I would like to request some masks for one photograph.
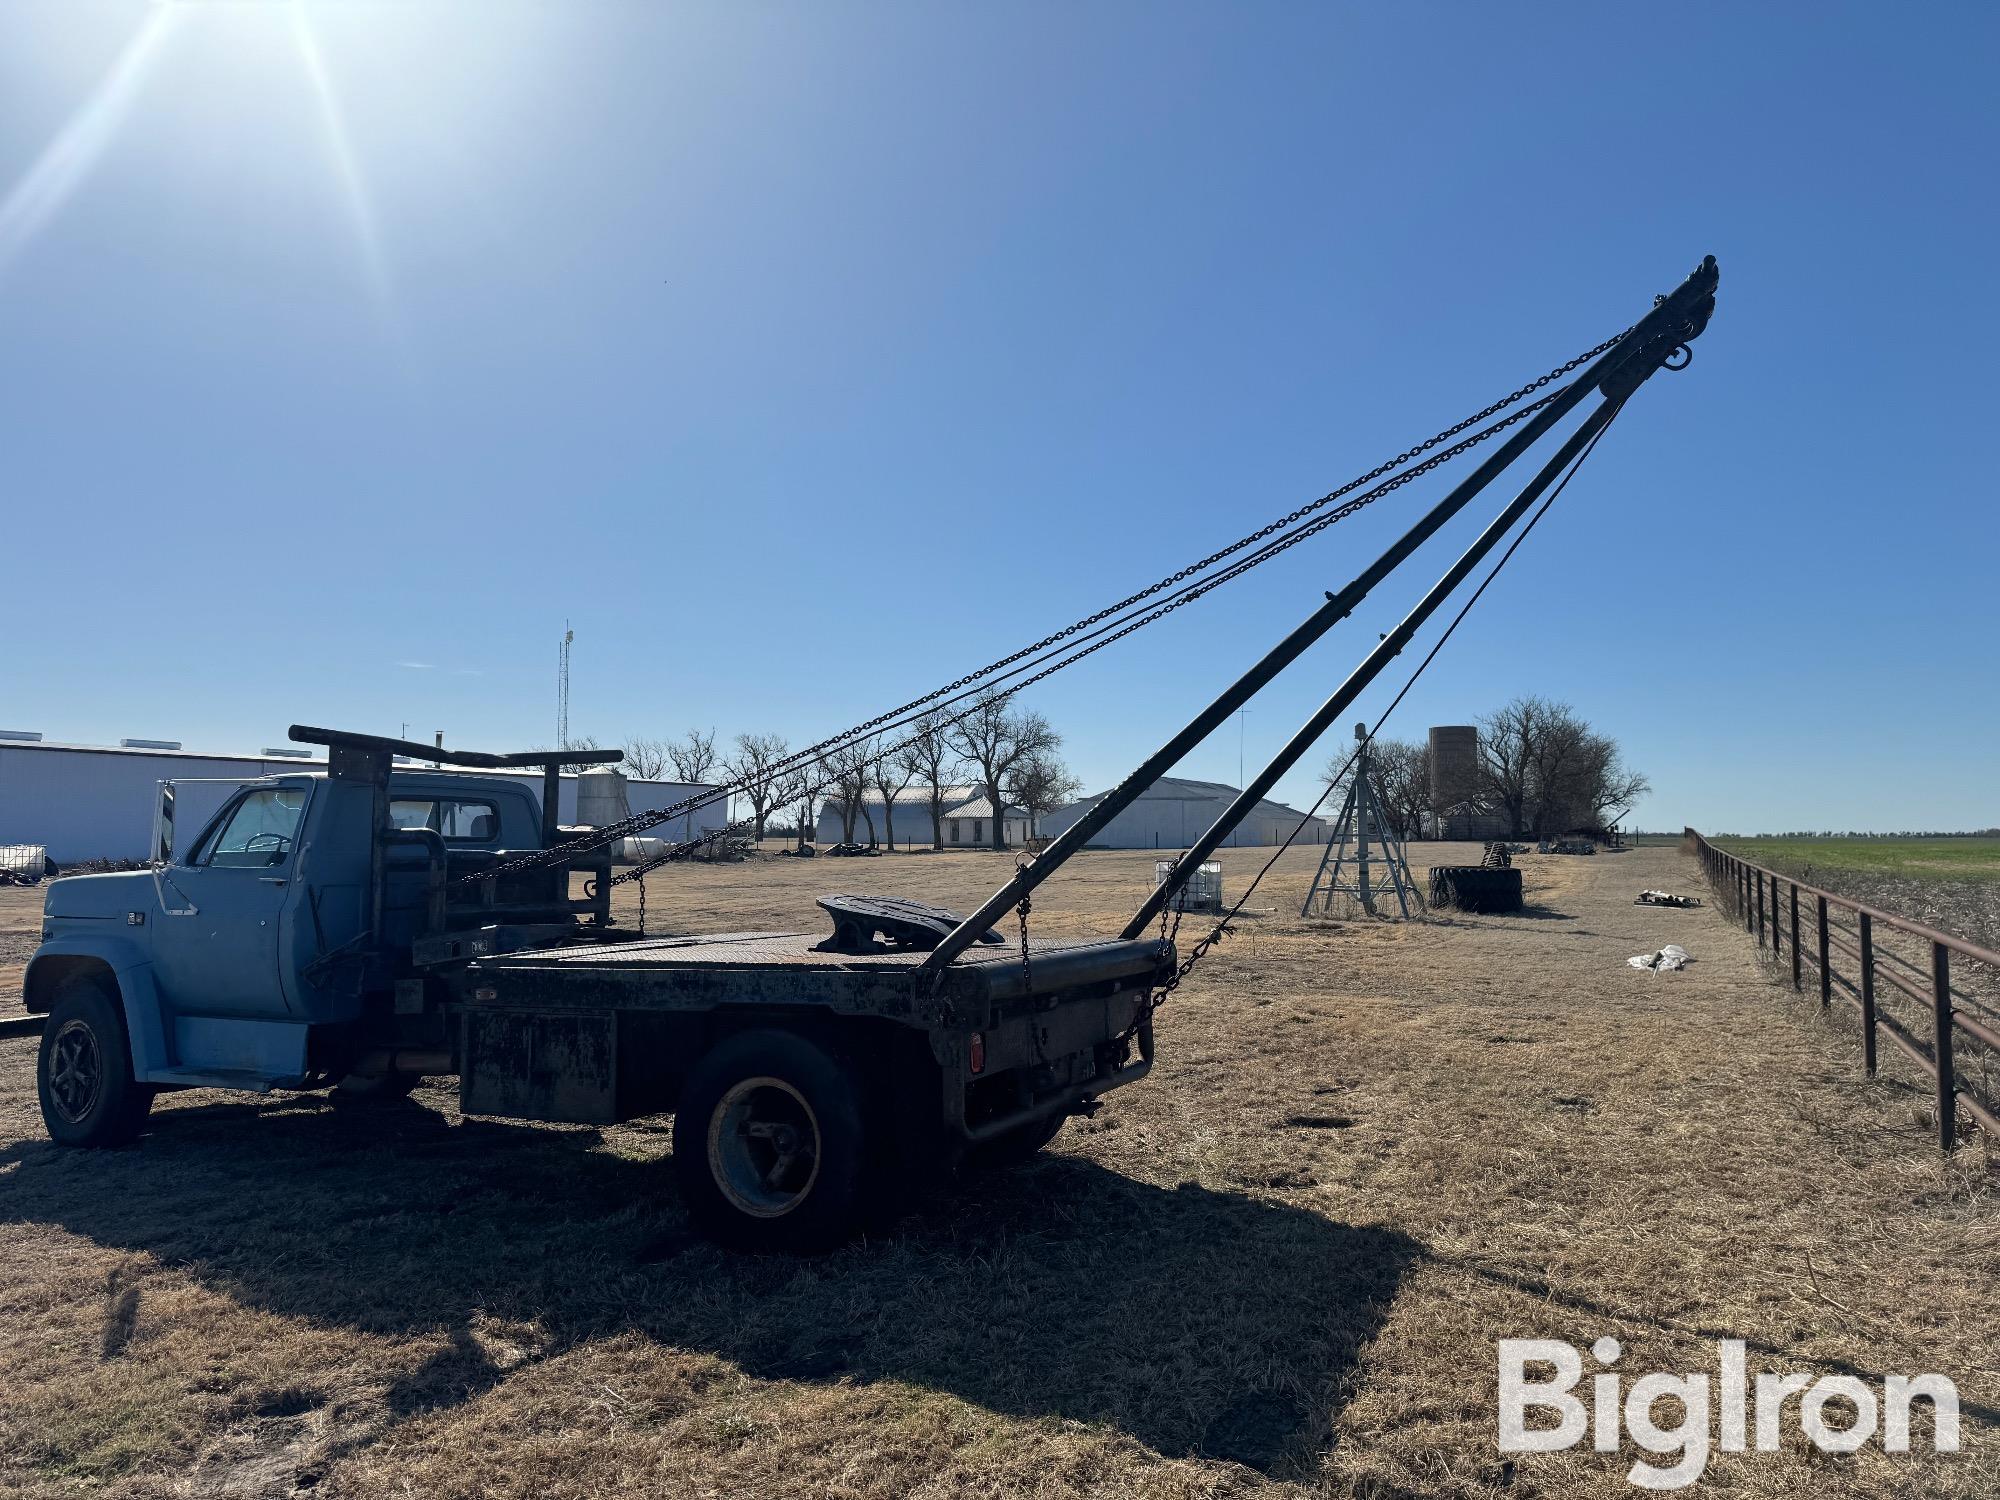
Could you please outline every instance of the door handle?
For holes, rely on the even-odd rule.
[[[260,883],[267,883],[282,887],[288,883],[286,877],[258,877]]]

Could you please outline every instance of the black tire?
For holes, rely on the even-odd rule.
[[[43,1033],[37,1067],[38,1093],[49,1139],[66,1146],[105,1147],[128,1143],[140,1133],[156,1090],[135,1080],[127,1032],[116,993],[102,979],[85,977],[71,980],[58,992]]]
[[[994,1139],[976,1144],[967,1149],[964,1160],[965,1169],[970,1172],[998,1171],[1016,1167],[1032,1159],[1054,1140],[1066,1122],[1067,1116],[1059,1112],[1017,1128]]]
[[[692,1223],[701,1233],[730,1248],[757,1252],[816,1253],[844,1244],[864,1226],[876,1196],[877,1164],[871,1155],[860,1084],[854,1068],[813,1042],[793,1033],[762,1029],[727,1039],[702,1058],[688,1080],[675,1115],[673,1133],[676,1176]]]
[[[1462,911],[1476,913],[1501,913],[1521,910],[1523,905],[1522,872],[1515,867],[1433,867],[1430,873],[1430,904],[1433,908],[1454,907]]]

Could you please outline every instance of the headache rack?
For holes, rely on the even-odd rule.
[[[563,766],[612,764],[623,760],[622,750],[577,749],[499,753],[459,750],[395,738],[295,724],[287,731],[294,742],[327,747],[329,779],[368,786],[373,798],[368,947],[380,948],[375,936],[383,932],[389,851],[400,846],[422,849],[426,862],[424,924],[412,946],[412,963],[422,967],[493,953],[508,947],[559,941],[575,932],[577,917],[587,917],[600,931],[609,931],[610,852],[601,848],[524,874],[472,881],[517,858],[519,851],[451,850],[436,830],[397,828],[390,818],[390,783],[397,759],[488,771],[541,770],[541,839],[544,850],[560,842],[560,777]],[[570,898],[569,878],[574,869],[592,877],[582,901]],[[474,894],[470,902],[451,901],[455,880]]]

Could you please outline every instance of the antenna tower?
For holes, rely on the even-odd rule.
[[[564,632],[559,649],[559,666],[557,690],[557,728],[558,748],[566,750],[569,745],[570,660],[574,633],[566,619]]]

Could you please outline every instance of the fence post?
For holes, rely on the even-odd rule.
[[[1860,991],[1864,1041],[1864,1064],[1866,1075],[1873,1077],[1877,1070],[1875,988],[1875,976],[1871,916],[1861,911],[1858,915],[1861,974]]]
[[[1779,881],[1777,876],[1773,874],[1771,891],[1772,901],[1772,949],[1774,958],[1781,956],[1783,949],[1783,941],[1779,916]]]
[[[1792,989],[1799,990],[1806,988],[1806,978],[1798,966],[1798,883],[1795,879],[1792,883]]]
[[[1830,1007],[1832,991],[1829,957],[1829,918],[1827,897],[1823,895],[1816,898],[1817,932],[1817,957],[1821,1003],[1823,1008]]]
[[[1756,890],[1756,936],[1760,949],[1766,945],[1765,918],[1764,880],[1761,873],[1755,878]]]
[[[1944,944],[1933,941],[1932,946],[1932,965],[1934,1024],[1934,1057],[1937,1079],[1937,1108],[1941,1151],[1951,1153],[1957,1145],[1955,1074],[1953,1052],[1952,1013],[1949,978],[1949,951]]]

